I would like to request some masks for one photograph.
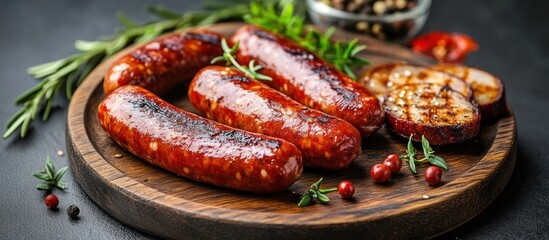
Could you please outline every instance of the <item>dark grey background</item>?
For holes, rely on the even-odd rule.
[[[516,169],[508,186],[492,205],[471,221],[441,237],[444,238],[477,238],[518,239],[549,238],[549,186],[548,173],[549,147],[547,122],[549,117],[549,37],[549,1],[474,1],[436,0],[433,5],[430,18],[424,31],[439,30],[462,32],[469,34],[480,44],[480,50],[469,57],[468,64],[483,68],[500,76],[506,84],[508,101],[514,109],[518,124],[518,153]],[[51,118],[47,123],[36,121],[26,140],[14,136],[0,142],[0,238],[11,239],[114,239],[143,239],[150,238],[120,223],[107,215],[91,201],[78,185],[70,172],[63,178],[70,184],[66,192],[56,191],[60,199],[60,211],[48,211],[43,204],[43,193],[34,188],[38,182],[31,173],[42,169],[46,156],[52,156],[57,167],[68,165],[67,156],[58,157],[56,153],[59,148],[65,151],[65,130],[67,101],[59,96]],[[4,1],[0,6],[0,82],[0,123],[4,124],[17,109],[12,102],[17,95],[38,83],[26,74],[27,67],[64,57],[75,52],[72,45],[76,39],[96,40],[99,36],[110,35],[118,25],[114,15],[119,10],[140,21],[153,19],[143,11],[143,5],[160,3],[152,0],[95,1],[91,0],[38,0],[34,1]],[[202,9],[199,1],[161,1],[174,10]],[[81,210],[81,218],[77,221],[70,220],[64,211],[71,204],[77,204]]]

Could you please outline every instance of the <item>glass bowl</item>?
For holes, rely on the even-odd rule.
[[[431,4],[431,0],[418,0],[416,6],[408,11],[404,12],[400,12],[382,15],[356,14],[340,10],[327,5],[318,0],[307,0],[307,8],[311,19],[314,24],[323,27],[328,27],[333,26],[355,32],[366,33],[380,39],[399,42],[403,42],[408,40],[415,36],[421,29],[424,25],[428,16]]]

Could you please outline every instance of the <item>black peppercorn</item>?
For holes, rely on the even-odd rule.
[[[75,219],[77,219],[80,212],[79,208],[76,205],[72,205],[67,208],[67,212],[70,218]]]
[[[318,0],[327,5],[340,10],[355,13],[374,15],[384,15],[408,11],[415,7],[418,0]]]

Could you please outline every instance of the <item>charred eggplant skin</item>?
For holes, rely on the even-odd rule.
[[[426,83],[444,85],[448,86],[455,91],[459,92],[469,99],[474,94],[470,84],[461,78],[440,70],[428,67],[402,63],[389,63],[387,64],[377,65],[367,70],[363,75],[360,80],[367,89],[374,94],[375,94],[382,103],[386,94],[393,89],[405,85]]]
[[[507,115],[509,111],[507,107],[505,86],[502,80],[498,77],[490,73],[479,68],[453,64],[441,64],[432,67],[435,69],[447,72],[461,78],[472,86],[473,92],[473,97],[479,106],[483,122],[488,122],[496,120],[500,117]],[[487,84],[485,79],[480,78],[490,78],[492,84]]]
[[[387,99],[384,104],[384,108],[386,113],[386,127],[396,134],[402,137],[407,138],[413,135],[412,140],[420,142],[423,134],[432,145],[441,145],[457,143],[465,141],[477,136],[480,130],[480,124],[481,116],[478,108],[475,102],[466,98],[461,94],[447,87],[434,84],[416,84],[403,86],[390,91],[386,97]]]

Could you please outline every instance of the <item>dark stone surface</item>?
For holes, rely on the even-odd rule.
[[[510,182],[501,195],[481,214],[462,226],[442,236],[443,239],[467,238],[520,239],[549,238],[549,164],[549,128],[545,125],[549,116],[549,82],[546,78],[549,74],[549,28],[548,1],[472,1],[436,0],[433,5],[430,18],[424,31],[441,30],[467,33],[479,42],[481,50],[469,56],[468,63],[495,73],[503,79],[507,88],[507,98],[514,110],[518,124],[518,150],[517,165]],[[70,171],[64,178],[69,185],[66,192],[56,191],[60,199],[59,211],[48,211],[43,204],[43,193],[36,190],[35,186],[39,181],[31,175],[42,168],[46,156],[51,156],[58,167],[68,165],[67,156],[57,156],[57,150],[65,150],[65,131],[67,100],[59,96],[49,122],[35,121],[28,137],[22,140],[14,136],[0,142],[0,205],[0,239],[144,239],[151,238],[122,224],[108,216],[89,199],[76,182]],[[122,11],[140,21],[153,19],[142,10],[145,4],[159,4],[156,0],[90,1],[57,0],[37,1],[5,1],[0,8],[0,43],[2,55],[0,59],[1,84],[0,91],[0,123],[4,124],[17,109],[12,103],[15,96],[38,83],[26,74],[27,67],[63,57],[75,52],[72,45],[76,39],[94,40],[103,35],[110,35],[119,26],[114,16],[117,11]],[[170,0],[161,3],[175,10],[189,10],[202,8],[199,1]],[[78,205],[81,211],[79,220],[71,220],[66,213],[66,208],[72,204]]]

